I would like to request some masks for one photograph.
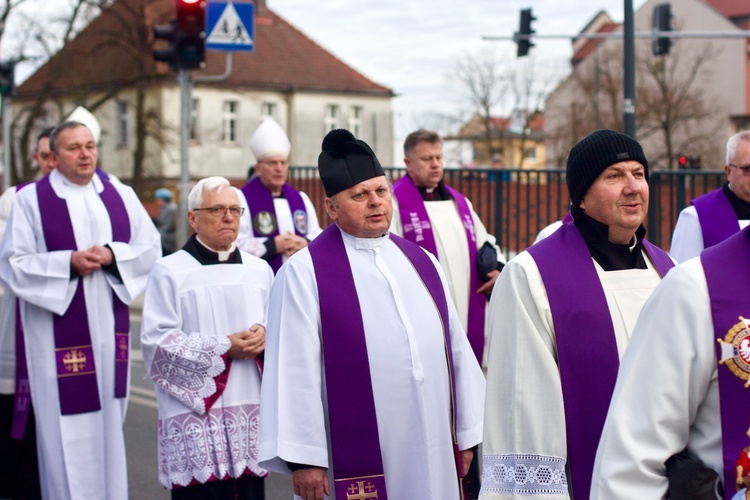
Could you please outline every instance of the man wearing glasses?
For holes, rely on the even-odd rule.
[[[260,125],[251,139],[250,145],[257,160],[255,167],[256,175],[241,189],[248,209],[242,219],[237,245],[240,249],[262,258],[270,264],[275,274],[286,259],[305,246],[322,231],[314,207],[306,194],[296,190],[286,183],[288,170],[288,158],[291,146],[286,133],[272,118],[266,118]]]
[[[172,491],[172,499],[215,498],[264,499],[264,477],[268,474],[257,464],[261,355],[265,348],[265,327],[273,272],[266,262],[237,248],[235,243],[243,210],[240,204],[241,194],[223,177],[210,177],[199,181],[188,196],[188,220],[195,233],[180,251],[158,260],[152,267],[144,301],[141,337],[144,360],[155,387],[159,406],[159,482]]]
[[[672,238],[670,256],[679,262],[698,256],[704,248],[708,248],[722,241],[750,224],[750,131],[743,131],[732,136],[728,141],[727,146],[725,171],[729,180],[719,188],[692,201],[692,205],[686,208],[680,214]]]

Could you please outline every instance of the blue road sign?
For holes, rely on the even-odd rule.
[[[220,51],[252,51],[254,47],[254,3],[237,3],[230,1],[208,1],[206,15],[206,49]]]

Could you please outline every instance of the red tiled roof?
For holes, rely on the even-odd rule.
[[[18,88],[18,98],[32,97],[46,88],[57,93],[70,93],[71,89],[93,91],[101,91],[117,87],[123,82],[130,85],[137,79],[153,82],[172,78],[165,63],[155,63],[151,55],[151,25],[164,24],[174,13],[174,2],[170,0],[118,0],[80,32],[78,36],[40,68]],[[255,48],[253,52],[234,52],[231,76],[225,81],[211,85],[265,89],[325,91],[393,96],[393,91],[389,88],[375,83],[341,61],[263,5],[264,1],[258,3],[255,28]],[[224,73],[225,53],[207,50],[205,70],[195,72],[196,75],[215,75]]]
[[[590,39],[573,55],[572,60],[573,65],[575,65],[586,58],[600,43],[604,41],[603,39]],[[603,25],[596,33],[609,33],[617,29],[620,25],[616,23],[608,23]]]
[[[509,129],[511,123],[511,119],[509,118],[494,117],[490,117],[490,123],[494,129],[500,131]]]
[[[750,17],[750,3],[746,0],[704,0],[704,2],[712,7],[726,17],[730,19],[739,18]]]

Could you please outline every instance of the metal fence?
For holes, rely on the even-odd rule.
[[[487,229],[494,235],[508,258],[530,246],[540,229],[564,216],[568,209],[568,197],[564,170],[528,170],[524,169],[482,170],[451,169],[445,168],[445,182],[468,197]],[[647,224],[648,240],[668,251],[672,231],[680,211],[688,205],[692,199],[720,186],[725,177],[723,171],[705,171],[682,170],[678,171],[654,171],[650,173],[650,206]],[[289,181],[291,185],[306,192],[316,206],[322,227],[331,223],[323,206],[324,193],[316,167],[289,167]],[[407,172],[402,168],[385,168],[386,172],[394,182]]]

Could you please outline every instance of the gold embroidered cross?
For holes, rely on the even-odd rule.
[[[86,365],[87,359],[85,354],[81,351],[73,349],[65,353],[63,357],[63,363],[67,371],[71,371],[75,373],[80,371],[84,369]]]
[[[378,493],[376,487],[370,482],[358,481],[355,483],[350,485],[347,490],[347,500],[363,500],[378,499]]]

